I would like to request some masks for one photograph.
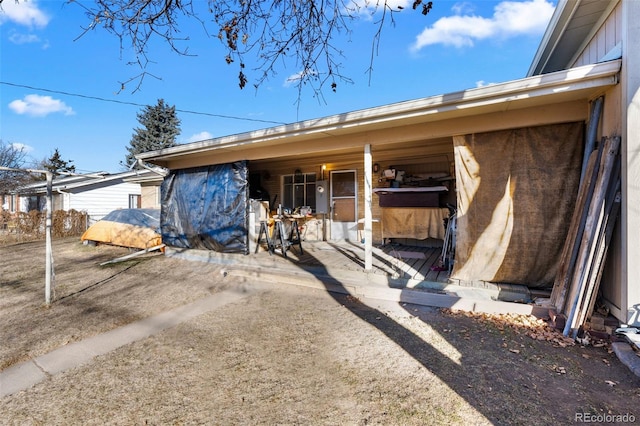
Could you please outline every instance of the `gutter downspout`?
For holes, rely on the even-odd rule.
[[[137,158],[137,162],[132,164],[130,168],[131,170],[136,164],[145,169],[150,171],[163,177],[167,177],[168,171],[164,168],[163,167],[163,171],[159,171],[146,165],[140,158]]]
[[[67,192],[64,191],[59,188],[55,188],[55,191],[60,194],[64,196],[65,196],[65,200],[63,203],[62,209],[64,210],[65,204],[69,203],[67,207],[70,209],[70,197],[71,193]]]

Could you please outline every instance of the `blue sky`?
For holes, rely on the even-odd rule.
[[[153,62],[149,71],[159,79],[146,77],[138,91],[133,84],[120,91],[120,83],[139,74],[139,69],[127,64],[132,55],[130,51],[120,51],[119,39],[101,30],[89,32],[79,38],[86,20],[81,7],[61,1],[5,0],[0,11],[0,140],[23,147],[33,162],[49,157],[56,148],[82,172],[120,172],[134,128],[139,126],[136,115],[144,105],[155,105],[160,98],[177,108],[182,130],[177,142],[184,143],[270,127],[276,123],[289,123],[413,99],[448,93],[525,77],[556,4],[555,0],[499,1],[462,1],[435,0],[432,10],[427,17],[407,9],[396,15],[395,26],[386,25],[375,59],[371,79],[368,74],[375,20],[366,18],[356,21],[351,35],[335,42],[344,52],[343,73],[353,80],[353,84],[339,83],[336,94],[327,87],[322,101],[310,91],[302,93],[301,104],[297,104],[298,90],[286,81],[298,72],[294,63],[285,64],[280,71],[256,91],[250,84],[242,91],[237,86],[237,69],[226,64],[218,38],[207,38],[194,23],[185,23],[183,33],[191,38],[185,45],[194,56],[179,56],[161,43],[154,43],[149,55]],[[391,0],[396,4],[411,8],[411,0]]]

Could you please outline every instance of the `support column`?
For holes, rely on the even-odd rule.
[[[371,145],[367,143],[364,148],[364,233],[365,265],[365,271],[371,271],[373,266],[372,242],[373,238],[372,225],[372,164]]]

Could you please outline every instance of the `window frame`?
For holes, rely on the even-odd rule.
[[[298,173],[282,175],[280,188],[281,198],[281,204],[283,208],[293,210],[298,207],[307,206],[309,207],[315,212],[316,205],[315,194],[317,178],[317,174],[314,172],[308,172],[306,173]],[[296,191],[302,189],[302,196],[303,204],[299,205],[296,205],[296,199],[300,199],[300,194],[296,194]]]

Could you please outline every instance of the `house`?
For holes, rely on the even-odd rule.
[[[137,177],[143,178],[154,174],[150,171],[142,170],[113,174],[105,173],[86,175],[60,176],[54,179],[52,188],[53,202],[53,210],[74,210],[88,212],[91,223],[96,222],[113,210],[124,208],[140,208],[142,204],[141,184],[127,180]],[[33,210],[45,210],[47,187],[46,180],[23,186],[13,194],[5,195],[10,212],[27,212]]]
[[[147,209],[160,209],[161,196],[160,189],[162,182],[167,171],[159,167],[157,168],[150,168],[145,171],[141,170],[133,176],[124,178],[124,182],[137,184],[140,185],[140,208]]]
[[[634,17],[640,16],[640,2],[629,0],[560,0],[527,76],[519,80],[393,104],[187,144],[138,155],[138,159],[170,169],[163,184],[161,224],[164,242],[171,246],[247,253],[251,208],[266,210],[308,208],[314,213],[304,226],[316,230],[315,239],[360,241],[359,232],[364,234],[365,270],[372,267],[372,244],[396,238],[422,245],[435,235],[423,224],[442,220],[443,205],[457,205],[457,233],[456,262],[452,277],[462,283],[480,281],[523,284],[535,288],[551,288],[572,219],[588,145],[585,138],[621,137],[621,209],[601,286],[608,308],[622,323],[640,324],[640,262],[640,248],[633,244],[640,222],[640,184],[640,165],[635,154],[640,147],[640,28]],[[592,113],[600,101],[603,110],[599,116]]]

